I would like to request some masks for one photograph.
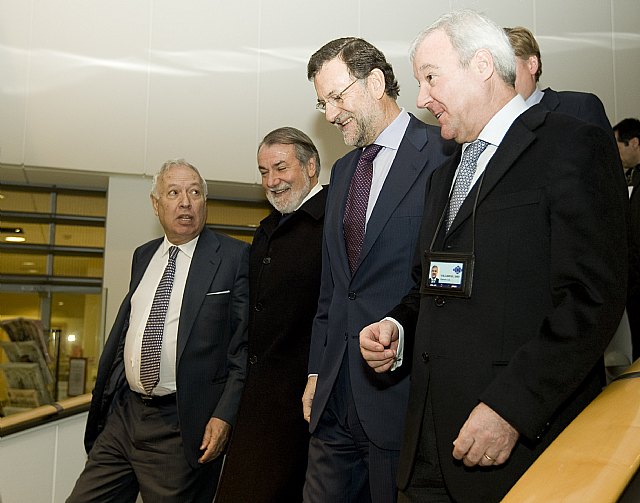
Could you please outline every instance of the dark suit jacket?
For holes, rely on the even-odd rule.
[[[237,422],[225,463],[215,502],[294,503],[302,502],[302,490],[306,472],[309,437],[308,425],[303,416],[300,401],[306,385],[311,327],[316,310],[320,286],[322,237],[327,190],[326,186],[280,225],[280,212],[274,211],[263,220],[257,230],[251,248],[250,265],[250,291],[251,303],[249,329],[249,365]]]
[[[629,319],[632,337],[633,359],[640,358],[640,176],[632,176],[633,186],[630,198],[629,225],[629,264],[627,312]],[[640,175],[640,165],[634,168],[634,175]]]
[[[214,232],[205,228],[200,235],[191,263],[183,296],[178,332],[176,364],[177,404],[183,441],[188,462],[195,468],[199,466],[197,460],[202,454],[199,449],[207,422],[214,416],[234,425],[245,376],[248,309],[248,260],[249,246],[245,243]],[[136,249],[133,256],[130,289],[122,303],[102,353],[85,432],[85,446],[88,453],[108,418],[108,413],[115,395],[128,389],[123,363],[124,341],[129,323],[130,300],[155,252],[162,242],[161,238],[147,243]],[[219,292],[229,290],[229,294],[206,295],[211,292]]]
[[[326,405],[345,354],[348,359],[351,387],[360,421],[370,441],[382,448],[399,450],[409,385],[409,366],[390,375],[378,375],[364,362],[359,350],[359,332],[365,326],[377,320],[398,302],[411,285],[411,259],[417,243],[427,177],[446,159],[445,142],[441,139],[438,128],[426,125],[412,116],[406,132],[368,223],[358,266],[352,276],[349,268],[343,232],[343,216],[349,185],[362,150],[354,150],[336,162],[333,168],[326,207],[321,290],[317,313],[313,327],[309,360],[309,373],[319,374],[312,409],[310,428],[313,432]]]
[[[404,489],[408,484],[419,441],[427,390],[433,407],[434,430],[422,433],[435,435],[444,480],[455,502],[498,502],[532,462],[559,433],[601,390],[602,356],[624,310],[626,275],[626,192],[617,162],[618,153],[602,129],[561,114],[554,114],[533,106],[514,122],[486,168],[475,214],[475,266],[471,298],[454,298],[419,294],[415,288],[389,315],[401,322],[409,338],[415,328],[411,392],[399,472],[399,488]],[[491,469],[467,468],[452,457],[452,442],[478,401],[485,402],[522,434],[507,464]],[[446,204],[460,152],[432,176],[420,238],[421,251],[428,248]],[[474,232],[471,218],[477,183],[463,204],[448,233],[438,232],[435,249],[451,252],[471,252]],[[416,284],[431,271],[421,254],[417,255],[414,273]]]
[[[629,226],[630,227],[629,246],[630,261],[629,266],[630,271],[629,278],[629,296],[636,299],[640,299],[640,165],[633,168],[639,176],[635,176],[633,180],[633,188],[630,197]],[[638,351],[640,354],[640,347]]]
[[[566,114],[592,124],[599,126],[610,134],[611,138],[615,140],[611,125],[608,119],[603,105],[600,99],[595,95],[591,93],[572,91],[555,91],[550,88],[543,89],[544,95],[539,104],[547,110]]]

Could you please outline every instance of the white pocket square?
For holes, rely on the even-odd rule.
[[[209,292],[206,294],[207,296],[212,295],[219,295],[226,294],[230,293],[230,290],[222,290],[224,291],[210,292]]]

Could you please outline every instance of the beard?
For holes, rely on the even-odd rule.
[[[335,123],[342,133],[344,142],[347,145],[355,147],[365,147],[374,141],[376,137],[372,138],[371,131],[374,129],[372,124],[373,122],[371,115],[361,114],[357,116],[352,113],[344,112],[336,119]],[[345,129],[342,129],[338,126],[351,118],[351,127],[353,127],[353,131],[349,131]]]
[[[266,192],[266,196],[271,205],[278,211],[283,214],[291,213],[295,211],[310,191],[311,187],[311,179],[303,169],[303,185],[295,190],[291,184],[284,182],[272,189],[268,189]],[[273,192],[289,189],[286,193],[282,193],[286,196],[278,196]]]

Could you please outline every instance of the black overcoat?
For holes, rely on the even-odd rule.
[[[320,284],[322,235],[327,189],[323,189],[280,224],[281,216],[276,210],[263,220],[256,232],[250,253],[250,308],[248,373],[237,422],[215,502],[285,503],[301,501],[306,468],[309,437],[308,424],[303,418],[301,398],[307,381],[307,368],[312,321],[316,313]]]

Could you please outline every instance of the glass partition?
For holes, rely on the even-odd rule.
[[[106,192],[102,190],[83,190],[46,186],[0,184],[0,415],[5,416],[92,391],[101,348],[103,312],[102,286],[106,212]]]

